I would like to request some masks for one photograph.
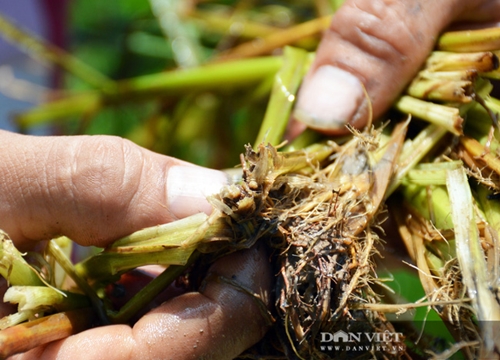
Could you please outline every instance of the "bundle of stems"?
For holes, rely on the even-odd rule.
[[[438,43],[440,50],[453,50],[453,53],[437,52],[430,56],[424,68],[409,87],[408,92],[412,96],[439,101],[448,110],[455,109],[453,120],[444,123],[439,119],[427,119],[434,124],[446,127],[454,136],[446,135],[449,142],[434,143],[434,152],[406,173],[398,190],[400,196],[389,201],[389,207],[397,224],[402,241],[419,272],[419,277],[427,298],[442,304],[432,307],[439,315],[457,343],[441,355],[446,359],[459,350],[465,358],[499,358],[500,343],[497,338],[500,307],[497,294],[499,255],[498,239],[499,233],[496,195],[499,191],[498,142],[498,119],[500,112],[498,101],[489,95],[493,87],[487,78],[495,78],[498,67],[498,59],[495,54],[498,47],[499,35],[498,29],[465,32],[445,33]],[[451,93],[444,93],[441,99],[435,94],[436,88],[440,91],[449,86],[456,88]],[[479,36],[481,40],[475,45],[473,39]],[[444,79],[447,85],[443,86],[437,79]],[[446,303],[456,299],[459,303]]]
[[[0,270],[11,286],[4,299],[19,304],[18,312],[0,323],[0,356],[5,357],[82,330],[92,325],[89,319],[75,318],[75,308],[92,312],[100,323],[127,323],[169,284],[200,261],[209,262],[218,257],[263,241],[276,250],[273,260],[276,275],[274,325],[282,357],[324,359],[360,355],[345,348],[338,350],[321,348],[321,334],[338,332],[398,334],[398,323],[391,321],[388,314],[419,306],[435,309],[456,341],[444,353],[398,337],[391,337],[389,347],[372,348],[373,342],[360,342],[358,346],[367,346],[366,354],[382,358],[399,358],[429,351],[443,358],[460,349],[466,358],[499,358],[500,344],[496,336],[500,310],[498,301],[500,209],[496,197],[500,190],[500,166],[497,158],[499,101],[489,95],[498,72],[498,30],[472,32],[474,41],[463,41],[461,32],[444,34],[422,70],[393,106],[404,116],[376,128],[370,127],[341,140],[328,139],[308,144],[308,133],[286,148],[279,148],[299,84],[312,58],[305,50],[287,47],[281,55],[217,63],[153,77],[148,76],[117,82],[112,86],[67,97],[21,115],[18,119],[26,126],[68,113],[68,108],[77,113],[133,98],[147,97],[244,83],[233,71],[237,71],[250,86],[275,76],[270,99],[255,146],[247,145],[241,159],[242,175],[209,200],[215,209],[211,215],[198,214],[183,220],[142,230],[118,240],[111,246],[77,264],[72,264],[54,239],[49,244],[45,258],[54,259],[72,281],[61,284],[51,275],[56,269],[42,258],[32,263],[16,250],[6,234],[2,234]],[[417,304],[386,303],[380,290],[389,288],[377,275],[375,258],[383,251],[384,233],[380,226],[389,215],[396,220],[401,239],[418,273],[425,295],[425,300]],[[120,309],[113,308],[104,289],[130,270],[152,263],[164,265],[166,270]],[[25,321],[35,319],[37,327],[27,327]],[[275,353],[274,347],[259,347]]]

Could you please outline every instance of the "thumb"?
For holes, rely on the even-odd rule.
[[[401,1],[376,0],[347,0],[334,16],[331,25],[324,35],[311,69],[306,77],[298,95],[294,118],[312,128],[335,134],[346,132],[346,123],[358,128],[365,126],[369,115],[367,94],[371,103],[374,118],[381,115],[393,102],[416,73],[432,49],[438,34],[454,19],[458,18],[466,9],[475,9],[481,1],[444,0],[440,1],[415,0]]]
[[[205,197],[218,191],[227,181],[225,173],[200,167],[149,151],[121,138],[106,136],[40,137],[22,135],[0,131],[0,152],[3,158],[0,167],[0,228],[9,234],[18,247],[27,249],[33,246],[33,242],[64,234],[82,245],[105,246],[115,239],[145,227],[157,225],[200,212],[208,213],[212,210]]]

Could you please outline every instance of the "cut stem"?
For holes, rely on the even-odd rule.
[[[19,324],[29,320],[29,319],[33,319],[37,316],[35,315],[40,315],[40,311],[29,310],[25,310],[27,311],[19,311],[15,313],[7,315],[2,318],[0,318],[0,331]]]
[[[477,80],[478,72],[474,70],[469,70],[465,70],[447,71],[437,71],[423,70],[418,73],[417,79],[440,80],[457,81],[472,81],[470,82]]]
[[[16,249],[11,240],[8,239],[6,234],[0,230],[0,275],[4,277],[10,285],[42,286],[44,284],[39,275],[26,261],[21,253]]]
[[[496,155],[491,153],[482,145],[476,140],[467,136],[460,137],[460,143],[463,147],[471,156],[475,160],[480,160],[485,163],[488,167],[496,173],[500,175],[500,159]]]
[[[428,70],[437,71],[474,70],[478,72],[488,72],[497,69],[499,65],[498,57],[492,52],[462,53],[455,53],[439,51],[434,51],[427,59],[425,66]]]
[[[5,359],[15,354],[22,353],[39,346],[54,341],[62,339],[90,328],[94,324],[95,318],[92,309],[88,308],[59,313],[14,326],[4,330],[0,331],[0,358]]]
[[[497,27],[473,30],[455,31],[450,31],[445,33],[440,36],[436,45],[439,50],[454,52],[468,52],[491,51],[500,49],[500,28]]]
[[[48,308],[53,308],[59,311],[72,310],[77,308],[88,307],[89,303],[88,299],[84,295],[57,290],[53,288],[45,286],[10,286],[4,296],[4,301],[7,302],[18,304],[18,311],[24,311],[29,310],[42,311]]]
[[[402,112],[419,118],[446,129],[447,130],[456,135],[461,135],[463,132],[462,125],[463,127],[463,119],[460,115],[459,109],[447,106],[436,104],[415,98],[410,96],[406,95],[402,96],[395,102],[394,107],[398,110]]]
[[[472,101],[474,91],[472,81],[452,81],[440,79],[430,79],[416,78],[410,85],[407,90],[408,94],[413,97],[426,100],[432,100],[446,102],[450,102],[467,103]]]

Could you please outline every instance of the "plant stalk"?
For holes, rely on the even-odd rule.
[[[309,21],[283,30],[277,31],[263,38],[250,41],[237,46],[225,53],[221,53],[219,57],[220,60],[224,60],[253,57],[270,53],[274,50],[294,43],[305,38],[307,38],[319,34],[330,26],[331,16],[327,16],[315,19]]]
[[[459,109],[447,106],[437,104],[414,98],[414,97],[403,95],[395,102],[394,107],[401,112],[414,116],[446,129],[447,130],[456,135],[461,135],[463,132],[462,125],[463,127],[463,119],[460,115]]]
[[[437,71],[474,70],[481,73],[484,72],[489,72],[497,69],[499,65],[498,57],[492,52],[455,53],[439,51],[434,51],[427,59],[425,66],[428,70]]]
[[[447,181],[447,189],[449,193],[453,223],[456,241],[457,258],[460,266],[463,281],[467,288],[468,295],[471,300],[479,321],[484,343],[482,351],[482,355],[492,356],[495,348],[500,348],[500,341],[497,336],[500,330],[500,307],[495,297],[490,290],[491,284],[488,283],[487,268],[483,251],[481,247],[477,225],[475,219],[473,204],[474,204],[465,169],[462,167],[448,172]]]
[[[286,47],[284,51],[283,62],[282,68],[276,73],[272,93],[267,107],[265,116],[255,143],[254,150],[262,143],[269,143],[274,146],[276,146],[281,143],[289,118],[298,88],[306,70],[307,52],[296,48]]]
[[[440,36],[436,45],[439,50],[454,52],[470,52],[491,51],[500,49],[500,28],[496,27],[491,28],[459,31],[452,31],[446,32]]]
[[[54,341],[62,339],[90,328],[95,323],[95,318],[92,309],[88,308],[63,312],[52,315],[28,322],[17,325],[4,330],[0,331],[0,358],[5,359],[15,354],[22,353],[39,346]]]
[[[0,275],[4,277],[11,285],[42,286],[44,284],[37,273],[26,261],[23,256],[15,247],[10,239],[8,239],[6,234],[0,230]]]
[[[17,115],[16,120],[20,126],[25,127],[46,124],[62,118],[91,113],[108,104],[118,104],[129,101],[148,100],[155,96],[179,96],[192,91],[216,90],[222,87],[235,87],[248,86],[276,73],[282,64],[282,57],[264,57],[260,58],[243,60],[207,65],[191,69],[177,70],[156,74],[141,76],[136,78],[118,81],[113,92],[105,93],[98,91],[89,91],[73,94],[56,101],[41,105],[34,109]]]
[[[470,103],[473,99],[473,95],[474,91],[472,82],[467,80],[463,81],[453,81],[438,79],[430,79],[416,78],[406,90],[409,96],[421,99],[447,102]]]
[[[200,253],[195,251],[185,265],[170,265],[158,276],[143,288],[115,314],[108,314],[109,317],[112,323],[126,323],[130,321],[130,319],[148,304],[162,291],[167,287],[185,271],[187,267],[195,261],[199,257]]]

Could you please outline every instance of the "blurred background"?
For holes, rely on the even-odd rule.
[[[272,74],[250,81],[244,79],[246,70],[236,73],[227,85],[207,86],[202,90],[194,89],[177,94],[173,92],[148,92],[148,86],[158,80],[154,75],[175,69],[188,69],[212,62],[252,40],[258,49],[258,40],[276,32],[331,13],[340,5],[338,0],[283,1],[123,0],[115,3],[96,0],[22,0],[0,2],[1,25],[0,54],[0,128],[32,134],[108,134],[126,137],[144,147],[202,165],[216,168],[231,167],[239,162],[238,157],[245,144],[255,141],[272,85]],[[300,40],[281,40],[309,50],[314,50],[320,38],[320,31],[308,36],[298,28],[294,36]],[[115,93],[117,82],[124,79],[140,79],[142,88],[137,91]],[[280,55],[282,45],[249,53],[233,54],[233,59],[264,55]]]
[[[10,117],[13,113],[25,110],[42,101],[48,89],[53,85],[50,70],[39,62],[30,57],[17,46],[0,37],[0,128],[13,131],[18,129]],[[0,13],[22,25],[26,29],[44,39],[51,41],[60,46],[64,46],[64,21],[66,21],[66,1],[52,1],[53,5],[49,5],[50,1],[32,0],[25,0],[16,2],[5,1],[0,3]],[[39,128],[36,132],[43,133],[45,129]]]

